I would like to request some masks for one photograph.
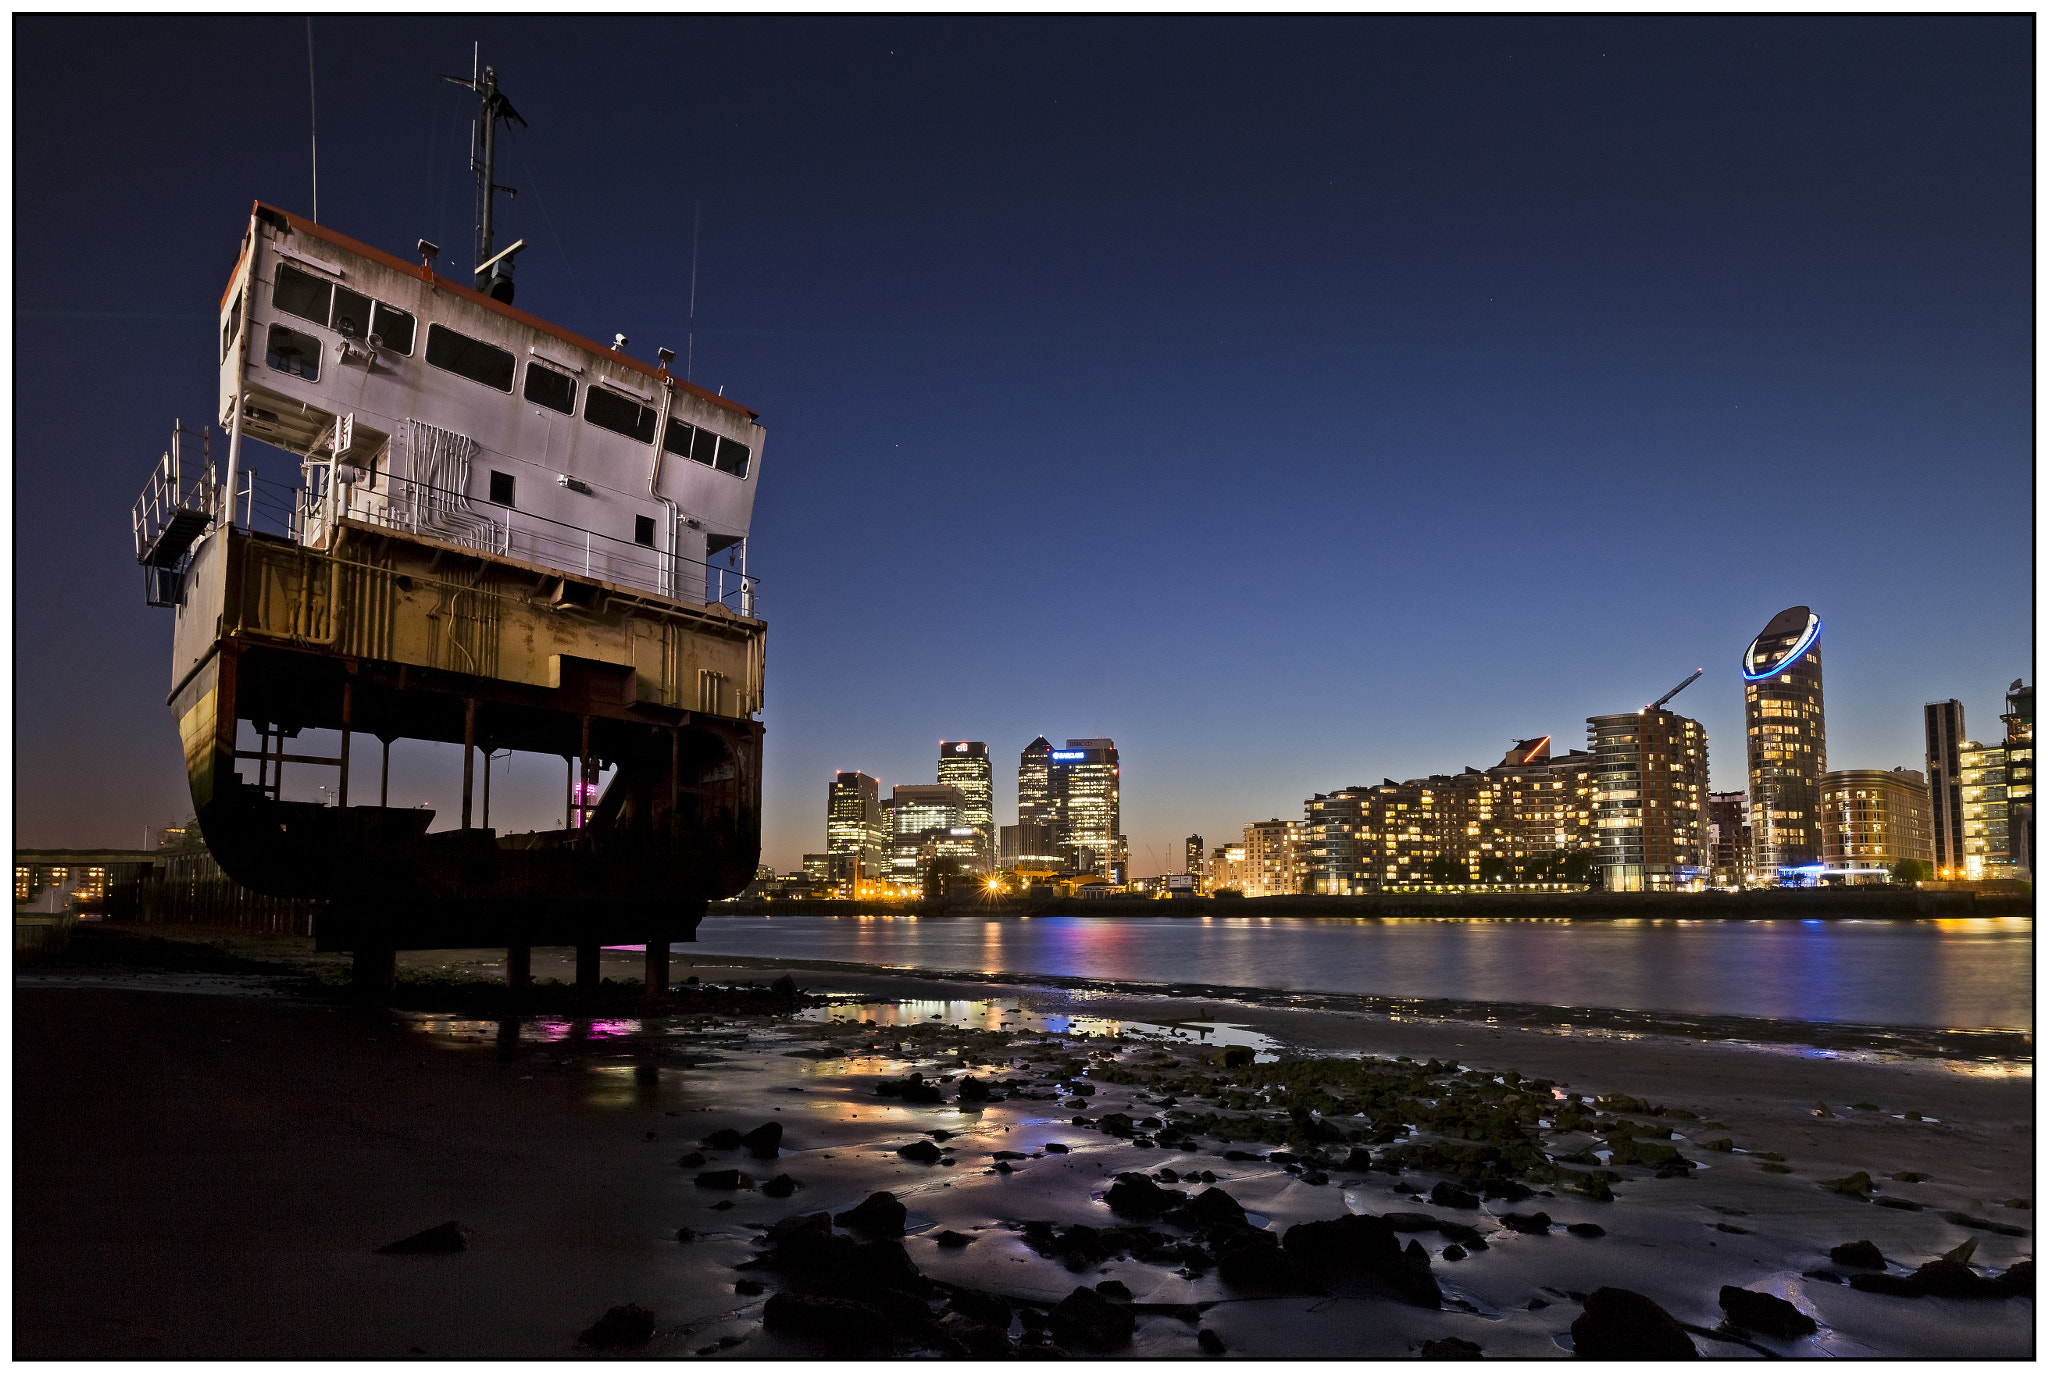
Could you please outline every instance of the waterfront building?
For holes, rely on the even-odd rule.
[[[996,834],[993,812],[992,767],[986,742],[941,741],[936,781],[957,787],[964,799],[962,824],[975,828],[983,840],[977,863],[986,869],[993,859]]]
[[[1824,774],[1819,799],[1824,879],[1853,884],[1887,881],[1893,865],[1906,860],[1933,862],[1933,809],[1927,781],[1919,771],[1897,768],[1889,771],[1847,769]]]
[[[1827,771],[1822,662],[1819,642],[1823,622],[1807,606],[1793,606],[1775,615],[1747,648],[1742,659],[1752,842],[1752,879],[1759,885],[1795,884],[1812,879],[1820,870],[1819,794],[1821,776]]]
[[[1186,839],[1184,849],[1184,861],[1187,874],[1191,880],[1191,890],[1197,894],[1207,890],[1204,879],[1206,868],[1206,853],[1203,836],[1195,833]]]
[[[1589,718],[1587,722],[1594,763],[1594,804],[1599,863],[1606,891],[1700,890],[1706,881],[1704,801],[1708,779],[1706,733],[1697,722],[1659,707]]]
[[[966,803],[957,787],[941,784],[923,785],[896,785],[886,806],[890,821],[889,883],[901,894],[919,895],[932,862],[943,853],[955,855],[959,847],[957,830],[970,830],[961,823]]]
[[[1006,870],[1015,870],[1048,875],[1066,870],[1066,859],[1058,852],[1056,831],[1048,824],[1022,823],[999,828],[999,866]]]
[[[1963,825],[1959,749],[1967,737],[1963,703],[1954,698],[1944,701],[1924,705],[1925,751],[1925,774],[1931,794],[1932,842],[1932,862],[1939,877],[1959,876],[1963,863],[1962,829]]]
[[[1252,822],[1243,827],[1244,860],[1242,889],[1247,898],[1298,894],[1301,888],[1297,859],[1302,843],[1303,823],[1275,818],[1264,822]]]
[[[2034,804],[2033,713],[2033,688],[2024,686],[2023,679],[2015,679],[2007,693],[2007,709],[2001,718],[2006,727],[2005,749],[2007,757],[2008,857],[2016,875],[2031,878],[2034,851],[2032,820]]]
[[[1128,851],[1120,826],[1120,762],[1114,742],[1108,738],[1068,739],[1066,747],[1048,752],[1050,771],[1048,790],[1057,819],[1058,847],[1074,872],[1101,874],[1113,884],[1120,884],[1128,874]]]
[[[1246,882],[1246,846],[1242,843],[1216,847],[1206,865],[1210,892],[1234,891],[1244,895]]]
[[[1023,749],[1018,769],[1018,824],[1045,826],[1057,830],[1059,821],[1051,790],[1051,755],[1054,746],[1041,734]]]
[[[1740,888],[1747,880],[1751,868],[1750,853],[1749,797],[1746,791],[1708,793],[1706,805],[1708,885],[1722,889]]]
[[[892,842],[889,819],[880,801],[878,780],[858,771],[839,772],[828,786],[827,831],[827,852],[840,861],[833,880],[846,884],[851,895],[855,881],[886,880]]]

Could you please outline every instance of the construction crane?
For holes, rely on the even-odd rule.
[[[1646,711],[1660,709],[1667,702],[1703,675],[1705,669],[1701,666],[1657,700],[1644,708]]]

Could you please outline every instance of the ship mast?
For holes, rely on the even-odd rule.
[[[494,68],[485,67],[480,77],[466,78],[441,74],[440,80],[474,91],[478,97],[477,123],[481,134],[481,159],[472,163],[472,170],[477,179],[478,216],[476,226],[475,268],[478,289],[507,304],[513,298],[512,249],[501,255],[494,254],[494,222],[495,194],[501,191],[516,199],[516,189],[495,182],[496,126],[502,119],[526,127],[526,123],[499,88]]]

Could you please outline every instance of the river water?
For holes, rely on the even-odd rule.
[[[1008,972],[1158,983],[1189,982],[1301,992],[1340,992],[1939,1028],[2032,1029],[2032,922],[2026,919],[1777,921],[1406,919],[1233,917],[984,917],[712,915],[701,922],[698,944],[677,951],[825,960],[948,971]]]

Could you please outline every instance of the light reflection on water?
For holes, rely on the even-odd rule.
[[[985,917],[712,915],[699,927],[698,942],[676,951],[827,960],[948,971],[1004,972],[1087,978],[1619,1008],[1648,1011],[1968,1029],[2031,1029],[2032,921],[2024,918],[1905,921],[1845,920],[1824,921],[1288,918],[1284,917]]]
[[[1021,1003],[1006,1005],[1004,999],[983,1000],[916,1000],[879,1002],[840,1000],[800,1012],[793,1019],[815,1023],[859,1024],[872,1019],[877,1030],[934,1023],[991,1031],[1006,1030],[1021,1034],[1051,1034],[1085,1039],[1096,1036],[1171,1039],[1184,1043],[1219,1046],[1250,1046],[1267,1056],[1277,1049],[1276,1040],[1243,1026],[1198,1019],[1152,1022],[1030,1009]]]

